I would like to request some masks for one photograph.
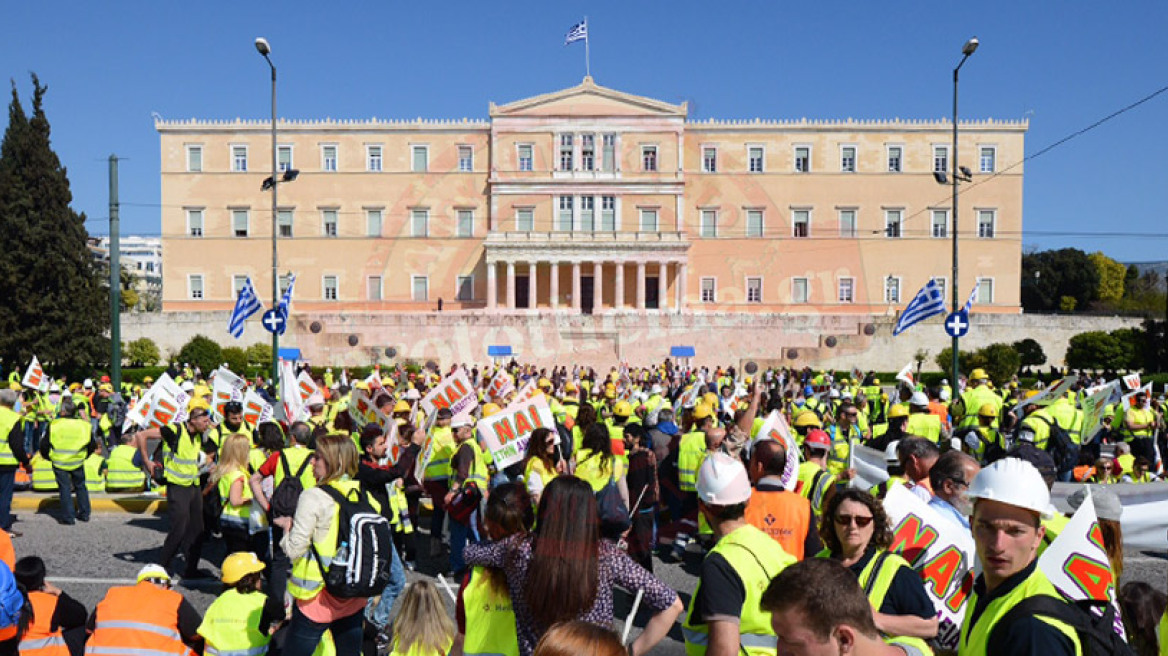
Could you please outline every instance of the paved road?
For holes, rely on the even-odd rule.
[[[164,515],[136,515],[123,512],[95,513],[90,522],[69,526],[60,526],[50,513],[21,512],[15,528],[23,532],[24,536],[14,540],[17,556],[36,554],[45,560],[50,578],[59,586],[91,609],[102,597],[109,586],[130,583],[140,567],[155,560],[162,542],[167,523]],[[1130,552],[1126,555],[1124,581],[1143,580],[1162,590],[1168,578],[1168,555]],[[681,565],[655,563],[657,575],[679,592],[687,604],[694,587],[698,555],[691,552],[689,561]],[[220,591],[216,583],[195,586],[180,585],[180,590],[202,612]],[[671,656],[684,656],[679,625],[654,652]],[[222,546],[213,543],[206,549],[204,566],[215,570],[223,556]],[[436,573],[439,563],[426,558],[419,564],[418,571],[409,573],[410,580]],[[627,614],[630,600],[618,591],[617,614],[621,617]],[[643,626],[643,616],[634,626]]]

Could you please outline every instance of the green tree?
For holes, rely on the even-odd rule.
[[[270,366],[272,359],[272,350],[270,344],[261,342],[247,347],[246,351],[248,364],[259,366],[261,367]]]
[[[222,349],[222,362],[226,363],[231,371],[240,375],[245,375],[248,363],[248,358],[246,350],[242,347],[227,347]]]
[[[1074,335],[1070,340],[1065,358],[1067,366],[1074,369],[1123,369],[1129,361],[1129,355],[1125,350],[1124,344],[1112,334],[1101,331],[1090,331]]]
[[[1002,385],[1009,381],[1019,371],[1021,364],[1021,356],[1012,345],[1004,343],[994,343],[977,351],[977,356],[990,378],[995,384]]]
[[[1099,276],[1087,254],[1079,249],[1063,249],[1023,254],[1022,262],[1021,301],[1026,312],[1053,312],[1059,309],[1063,296],[1075,298],[1076,307],[1085,308],[1096,298],[1099,282]]]
[[[6,369],[20,368],[35,354],[48,370],[72,374],[109,361],[109,315],[107,286],[100,278],[87,246],[84,214],[79,214],[70,207],[72,199],[67,173],[52,148],[50,126],[42,103],[47,89],[33,73],[32,115],[26,115],[14,81],[8,123],[0,148],[0,235],[3,239],[4,257],[0,258],[0,336],[0,359]]]
[[[219,367],[223,360],[221,347],[217,343],[202,335],[195,335],[180,350],[177,357],[177,361],[189,363],[193,367],[197,366],[205,376]]]
[[[1127,267],[1121,263],[1109,257],[1100,251],[1096,251],[1088,256],[1099,278],[1097,300],[1106,303],[1114,303],[1123,298],[1125,289],[1125,281],[1127,273]]]
[[[1058,311],[1065,313],[1073,313],[1078,303],[1077,299],[1073,296],[1062,296],[1059,301]]]
[[[1013,343],[1013,348],[1019,353],[1021,366],[1040,366],[1046,363],[1047,359],[1041,345],[1035,340],[1031,338],[1027,338]]]
[[[975,353],[966,348],[959,351],[959,370],[967,373],[980,366],[980,363],[975,363]],[[949,373],[952,366],[952,347],[946,347],[935,357],[934,361],[943,372]]]
[[[143,337],[130,342],[123,351],[124,358],[132,364],[146,366],[153,366],[157,364],[161,358],[160,350],[155,342],[149,338]]]

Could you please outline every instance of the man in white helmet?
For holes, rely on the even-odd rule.
[[[683,624],[687,656],[733,656],[741,651],[747,656],[773,656],[778,648],[769,613],[760,609],[761,596],[771,579],[797,560],[766,533],[745,522],[745,508],[752,491],[748,474],[740,460],[720,452],[713,452],[706,456],[698,471],[696,486],[700,511],[710,524],[717,542],[702,564],[699,579]]]
[[[1046,483],[1032,464],[1016,458],[1006,458],[989,465],[976,476],[967,496],[973,500],[972,531],[983,573],[976,579],[973,592],[967,604],[958,653],[962,656],[1020,656],[1027,655],[1056,656],[1081,654],[1082,650],[1076,631],[1065,623],[1023,608],[1014,614],[1009,611],[1026,599],[1043,596],[1062,601],[1061,595],[1037,566],[1037,553],[1045,532],[1041,520],[1054,512]]]

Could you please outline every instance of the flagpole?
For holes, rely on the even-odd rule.
[[[585,35],[586,61],[586,76],[590,78],[590,60],[589,37],[587,27],[587,16],[584,17]]]

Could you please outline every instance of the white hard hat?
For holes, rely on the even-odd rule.
[[[947,378],[943,378],[941,381],[941,385],[949,385],[949,382]]]
[[[184,380],[180,387],[183,391],[188,392],[193,392],[195,386],[192,381],[188,380]]]
[[[155,564],[150,564],[143,567],[139,572],[136,578],[138,583],[148,580],[162,581],[169,582],[172,580],[166,569],[159,565]]]
[[[888,463],[899,463],[899,459],[897,449],[900,440],[896,440],[889,443],[886,448],[884,454],[885,461]]]
[[[751,486],[745,467],[739,459],[720,452],[716,452],[706,457],[698,471],[696,487],[699,499],[708,504],[724,506],[747,502],[751,494]]]
[[[924,392],[918,391],[913,393],[908,403],[912,406],[927,407],[929,403],[927,395]]]
[[[83,388],[87,388],[88,389],[93,387],[93,380],[88,378],[83,380]]]
[[[948,388],[944,388],[940,390],[939,396],[942,401],[949,401],[951,397],[950,393]]]
[[[829,393],[829,398],[835,399],[840,397],[840,393],[838,389],[832,388]]]
[[[416,388],[412,388],[407,390],[405,395],[405,399],[410,400],[419,400],[421,397],[420,392]]]
[[[1039,513],[1044,519],[1049,519],[1055,511],[1050,502],[1050,492],[1039,471],[1030,463],[1017,458],[1007,458],[997,461],[982,469],[975,478],[968,491],[969,499],[985,499],[1019,507]]]
[[[662,394],[663,391],[661,386],[657,384],[656,384],[651,387],[651,394],[657,395],[658,394]]]
[[[460,413],[454,416],[450,425],[453,430],[464,426],[475,426],[475,419],[468,413]]]

